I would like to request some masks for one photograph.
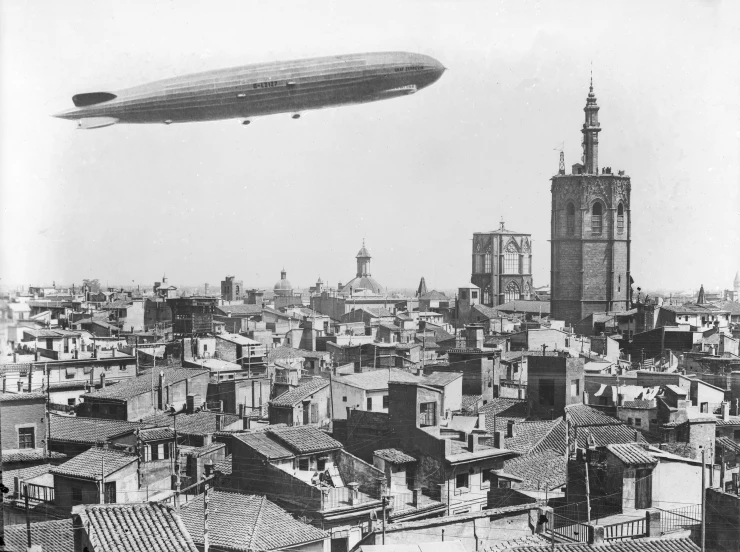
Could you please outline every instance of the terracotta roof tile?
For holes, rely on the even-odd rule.
[[[392,448],[375,450],[372,454],[386,461],[396,464],[401,464],[413,462],[416,462],[416,458],[413,457],[397,449]]]
[[[514,437],[505,437],[505,444],[503,448],[516,451],[524,454],[530,452],[533,448],[547,437],[555,428],[560,423],[560,419],[556,420],[538,421],[525,421],[514,424]]]
[[[557,544],[554,548],[556,552],[651,552],[699,552],[700,548],[688,538],[679,539],[639,540],[630,540],[604,543],[596,546],[583,543],[575,544]],[[550,544],[535,546],[516,546],[506,549],[511,552],[548,552],[552,549]]]
[[[106,441],[110,438],[142,427],[141,424],[119,420],[73,417],[50,414],[50,440],[80,443],[93,444]]]
[[[287,391],[269,402],[270,406],[276,406],[291,407],[302,401],[317,392],[329,386],[330,382],[326,379],[316,378]]]
[[[550,490],[565,485],[567,481],[564,454],[550,450],[546,450],[541,452],[524,455],[504,462],[503,471],[522,478],[523,482],[517,487],[519,490],[536,491]]]
[[[612,444],[606,445],[607,449],[626,465],[632,465],[657,464],[657,460],[644,449],[640,446],[628,443],[624,443],[622,444]]]
[[[387,369],[386,368],[366,372],[350,374],[345,376],[338,377],[333,380],[337,383],[341,383],[366,390],[383,390],[388,389],[388,381],[417,382],[425,383],[425,379],[410,373],[410,372],[394,368]]]
[[[232,425],[240,419],[236,414],[221,414],[209,411],[202,411],[192,414],[177,414],[175,422],[175,417],[169,413],[161,412],[146,418],[142,420],[150,426],[152,425],[173,427],[176,422],[177,426],[177,431],[179,435],[208,435],[217,432],[217,418],[220,414],[222,423],[222,428]]]
[[[330,538],[329,534],[311,525],[297,520],[280,507],[261,496],[215,491],[209,496],[209,544],[216,548],[224,548],[237,551],[270,550],[289,548]],[[196,543],[203,544],[203,495],[199,496],[181,507],[181,518]]]
[[[569,416],[570,423],[579,427],[590,426],[615,425],[619,425],[623,423],[616,418],[606,415],[595,409],[583,404],[574,404],[566,407],[566,411]]]
[[[159,370],[155,370],[154,378],[152,379],[151,374],[141,375],[137,377],[122,381],[115,385],[105,387],[84,395],[85,400],[99,398],[103,399],[126,400],[152,391],[152,382],[153,380],[155,390],[159,388],[159,376],[160,372],[164,373],[165,386],[194,377],[200,374],[208,373],[208,370],[203,370],[199,368],[193,369],[178,367],[176,368],[166,368]]]
[[[89,479],[100,480],[104,468],[106,477],[127,466],[136,463],[137,459],[136,455],[127,453],[111,449],[91,448],[60,465],[50,469],[50,473],[57,475],[85,479]]]
[[[73,515],[79,514],[93,549],[97,552],[197,552],[197,549],[184,523],[171,507],[157,503],[128,504],[87,505],[73,509]],[[225,522],[224,526],[231,530],[231,524]]]
[[[342,448],[342,444],[334,439],[324,432],[313,426],[295,426],[279,429],[274,429],[266,432],[269,436],[273,437],[291,449],[300,454],[305,454]]]
[[[58,520],[32,523],[30,527],[33,545],[40,545],[43,552],[74,552],[74,541],[73,528],[71,519]],[[25,524],[5,525],[5,551],[18,551],[27,550],[27,533]]]
[[[66,454],[50,451],[47,456],[43,450],[29,449],[21,449],[21,450],[10,452],[6,451],[2,453],[2,460],[4,463],[19,462],[30,462],[44,460],[47,458],[54,459],[62,459],[67,458]]]

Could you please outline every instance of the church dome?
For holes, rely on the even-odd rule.
[[[281,278],[274,286],[274,291],[279,295],[287,292],[288,293],[292,292],[292,286],[290,282],[287,278],[286,271],[282,269],[281,274]]]

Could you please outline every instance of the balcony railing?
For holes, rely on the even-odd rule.
[[[358,490],[350,487],[342,487],[340,488],[330,488],[322,490],[322,496],[321,505],[322,511],[341,508],[346,508],[381,500]]]
[[[48,503],[53,503],[55,498],[54,487],[51,487],[29,483],[25,485],[25,492],[30,499]]]

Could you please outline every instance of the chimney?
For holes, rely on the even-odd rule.
[[[478,434],[474,433],[469,433],[467,441],[467,448],[469,452],[475,452],[479,449],[479,445]]]
[[[160,371],[159,375],[158,398],[158,410],[164,410],[165,402],[165,396],[164,389],[165,379],[164,372]]]
[[[740,399],[735,399],[735,410],[734,408],[735,414],[736,416],[740,415]]]
[[[222,415],[219,413],[217,413],[216,416],[216,431],[221,431],[222,429]]]
[[[114,357],[116,356],[116,348],[115,346],[110,350],[112,351],[111,356]]]
[[[503,448],[504,442],[503,436],[503,432],[499,431],[494,431],[493,434],[493,444],[494,448],[498,448],[499,449]]]
[[[351,415],[351,407],[347,406],[349,407],[346,407],[347,420],[349,420]]]
[[[506,437],[509,438],[513,438],[515,435],[515,421],[513,420],[507,420],[507,426]]]
[[[17,353],[15,352],[13,352],[13,363],[17,363]]]
[[[479,413],[478,416],[477,428],[484,431],[486,430],[486,414],[484,413]]]
[[[106,384],[105,381],[105,372],[102,372],[100,375],[100,380],[101,388],[104,389]]]
[[[721,406],[722,410],[722,420],[726,422],[729,421],[730,413],[730,406],[729,402],[723,401]]]
[[[17,385],[19,394],[23,392],[23,382],[22,380],[18,380]]]
[[[34,352],[34,360],[37,361],[39,360],[39,353],[37,348]]]
[[[621,407],[622,406],[623,406],[624,399],[624,395],[622,393],[618,393],[617,396],[617,405]]]

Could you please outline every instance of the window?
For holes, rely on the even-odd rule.
[[[568,203],[566,210],[566,235],[573,235],[575,231],[575,209],[573,203]]]
[[[635,418],[635,426],[637,427],[641,427],[642,423],[642,422],[641,418]]]
[[[347,396],[343,396],[342,399],[343,402],[347,402]]]
[[[459,295],[461,300],[467,300],[468,296],[467,294],[467,290],[460,290]]]
[[[492,271],[492,254],[490,250],[485,253],[484,258],[484,269],[485,273],[491,273]]]
[[[111,482],[106,482],[104,490],[105,498],[105,503],[111,504],[115,504],[117,502],[116,497],[116,482],[115,481]]]
[[[478,299],[478,292],[474,290],[472,290],[471,293],[471,298],[475,300],[476,299]]]
[[[522,262],[523,266],[522,273],[525,274],[530,274],[531,272],[531,257],[530,255],[525,253],[522,258]]]
[[[519,274],[519,253],[514,245],[510,243],[507,247],[505,252],[504,259],[504,273],[509,274]]]
[[[73,504],[81,504],[82,502],[82,489],[79,487],[72,487],[71,489],[72,501]]]
[[[492,303],[491,298],[491,289],[490,285],[488,285],[484,288],[483,292],[483,296],[482,301],[484,305],[489,305],[489,307]]]
[[[150,445],[151,449],[151,460],[156,460],[160,459],[159,451],[159,447],[155,444],[151,444],[153,445]]]
[[[580,394],[580,381],[577,379],[571,381],[571,397],[578,397]]]
[[[508,302],[520,299],[520,291],[518,285],[512,281],[507,286],[505,290],[505,302]]]
[[[655,419],[650,419],[650,421],[649,421],[651,425],[657,425],[657,418]]]
[[[555,392],[555,383],[553,379],[541,379],[539,382],[539,404],[542,406],[554,406]]]
[[[622,234],[624,231],[624,209],[622,204],[620,203],[618,207],[617,214],[617,230],[618,234]]]
[[[35,442],[34,427],[28,428],[18,428],[18,441],[20,449],[35,448]]]
[[[70,406],[74,406],[76,403],[76,399],[74,398],[71,398],[67,399],[67,404]]]
[[[388,395],[384,395],[382,398],[382,405],[383,409],[388,409],[389,407],[389,397]]]
[[[299,470],[304,471],[308,471],[309,469],[309,458],[299,458],[298,460],[298,464]]]
[[[372,397],[368,397],[366,403],[367,401],[367,411],[372,411]]]
[[[506,479],[500,479],[499,477],[498,482],[498,487],[501,488],[511,488],[511,481]]]
[[[603,211],[602,204],[598,202],[595,202],[592,208],[592,219],[591,223],[592,229],[592,234],[602,234],[602,221]]]
[[[456,475],[456,489],[467,489],[469,486],[469,473],[461,473]]]
[[[481,484],[481,488],[489,488],[492,479],[491,474],[492,476],[490,469],[482,469],[481,472],[481,478],[482,483]]]
[[[734,439],[737,440],[735,441],[740,440],[740,430],[734,430]]]
[[[633,419],[632,417],[628,417],[627,420],[627,424],[631,426],[633,425]]]
[[[326,468],[326,459],[327,458],[324,457],[317,459],[317,470],[320,471],[324,471]]]
[[[473,256],[474,262],[474,273],[482,273],[483,271],[483,256],[481,255],[475,255]]]
[[[419,407],[419,422],[420,426],[429,426],[436,425],[436,402],[430,402],[428,403],[421,403]]]

